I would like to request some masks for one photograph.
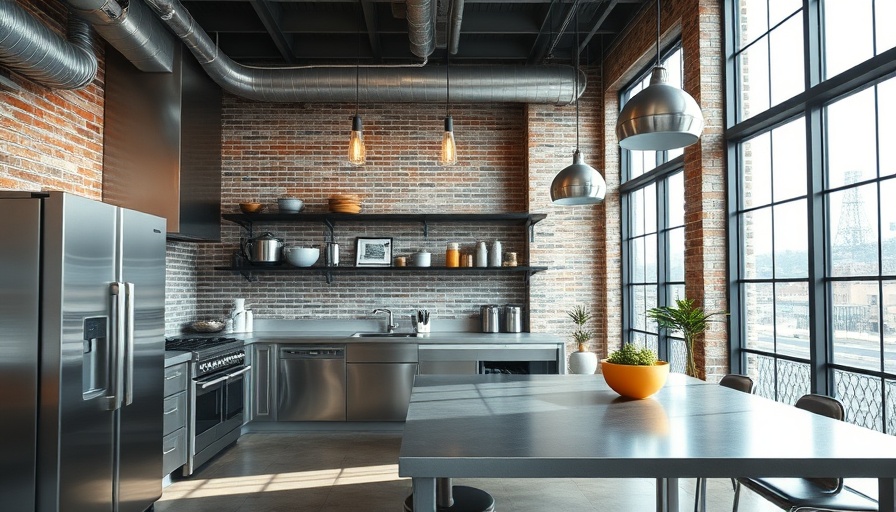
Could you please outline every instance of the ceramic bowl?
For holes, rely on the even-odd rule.
[[[297,213],[301,211],[304,205],[304,203],[301,199],[284,197],[286,198],[278,198],[278,207],[280,212],[285,213]]]
[[[193,331],[199,333],[214,333],[219,332],[225,328],[225,322],[218,320],[200,320],[191,323],[190,326]]]
[[[284,255],[290,264],[299,267],[310,267],[318,260],[320,253],[320,249],[313,247],[287,247],[283,249]]]
[[[243,212],[248,214],[253,213],[259,213],[265,208],[265,204],[254,202],[244,202],[239,204],[240,210]]]
[[[622,396],[630,398],[641,399],[649,397],[659,391],[664,385],[669,374],[670,366],[668,362],[658,361],[656,365],[648,366],[615,364],[603,359],[601,363],[601,371],[609,387]]]

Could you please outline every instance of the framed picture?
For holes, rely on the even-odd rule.
[[[363,267],[391,266],[392,256],[392,238],[374,238],[358,237],[356,240],[356,266]]]

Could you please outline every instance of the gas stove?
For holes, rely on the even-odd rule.
[[[172,338],[166,339],[166,350],[187,351],[192,353],[192,375],[194,379],[208,374],[238,366],[243,366],[245,359],[244,341],[230,337],[186,337],[184,338]]]

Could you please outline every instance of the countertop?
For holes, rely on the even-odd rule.
[[[181,363],[186,362],[190,360],[192,355],[190,352],[178,351],[165,351],[165,367],[169,367]]]
[[[558,344],[564,343],[563,337],[555,335],[539,333],[489,333],[467,332],[434,332],[424,336],[408,337],[350,337],[356,331],[311,331],[295,332],[273,331],[257,331],[252,333],[234,334],[232,336],[244,339],[247,344],[258,343],[403,343],[430,344],[482,344],[503,345]]]

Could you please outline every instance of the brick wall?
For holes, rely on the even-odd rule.
[[[229,96],[224,101],[222,210],[237,211],[239,201],[259,200],[275,210],[276,197],[287,194],[303,199],[309,212],[326,212],[328,196],[339,192],[363,195],[363,213],[495,213],[527,211],[526,132],[522,105],[451,105],[460,162],[446,169],[437,165],[445,105],[361,105],[368,164],[358,169],[345,163],[353,104],[261,104]],[[253,284],[240,276],[213,270],[214,266],[227,265],[246,231],[226,221],[222,227],[222,243],[199,245],[197,314],[216,317],[227,312],[234,297],[246,297],[258,318],[299,319],[322,318],[368,318],[375,307],[388,307],[405,316],[418,307],[431,310],[436,318],[471,318],[477,314],[480,304],[526,302],[525,276],[462,276],[448,272],[431,274],[338,274],[329,286],[322,276],[310,274],[260,274]],[[394,255],[407,255],[423,248],[433,254],[433,265],[442,265],[447,242],[459,242],[466,251],[478,240],[501,240],[504,251],[517,251],[525,261],[526,238],[523,228],[489,225],[430,224],[428,238],[419,224],[350,223],[336,226],[335,237],[341,247],[341,264],[354,265],[356,237],[393,237]],[[289,245],[320,245],[326,240],[326,228],[316,224],[273,224],[256,226],[255,232],[272,231]]]
[[[672,0],[662,3],[662,44],[667,44],[681,36],[684,55],[684,87],[700,104],[707,124],[699,142],[685,149],[684,179],[685,183],[685,294],[710,312],[727,310],[727,264],[724,124],[724,90],[722,34],[722,4],[712,0]],[[632,80],[636,74],[655,59],[656,3],[650,3],[644,6],[625,34],[616,41],[605,61],[605,74],[608,84],[604,97],[607,136],[606,157],[608,167],[616,170],[614,186],[618,186],[619,153],[614,129],[617,118],[619,90]],[[718,380],[728,369],[727,325],[723,322],[711,323],[706,333],[696,342],[695,353],[698,370],[710,380]],[[607,253],[618,254],[619,237],[608,237]],[[621,288],[611,285],[606,288],[608,302],[621,295]],[[621,275],[620,267],[615,267],[610,274]],[[618,204],[614,209],[608,200],[608,211],[618,211]],[[617,258],[612,258],[612,265],[618,265]],[[618,202],[618,193],[614,193],[614,200]]]
[[[96,199],[101,199],[102,187],[103,77],[102,46],[95,37],[94,48],[100,60],[98,74],[93,83],[78,91],[51,90],[11,73],[5,73],[21,89],[13,91],[0,89],[0,190],[61,190]],[[47,0],[26,0],[19,3],[44,23],[65,36],[66,3]]]

